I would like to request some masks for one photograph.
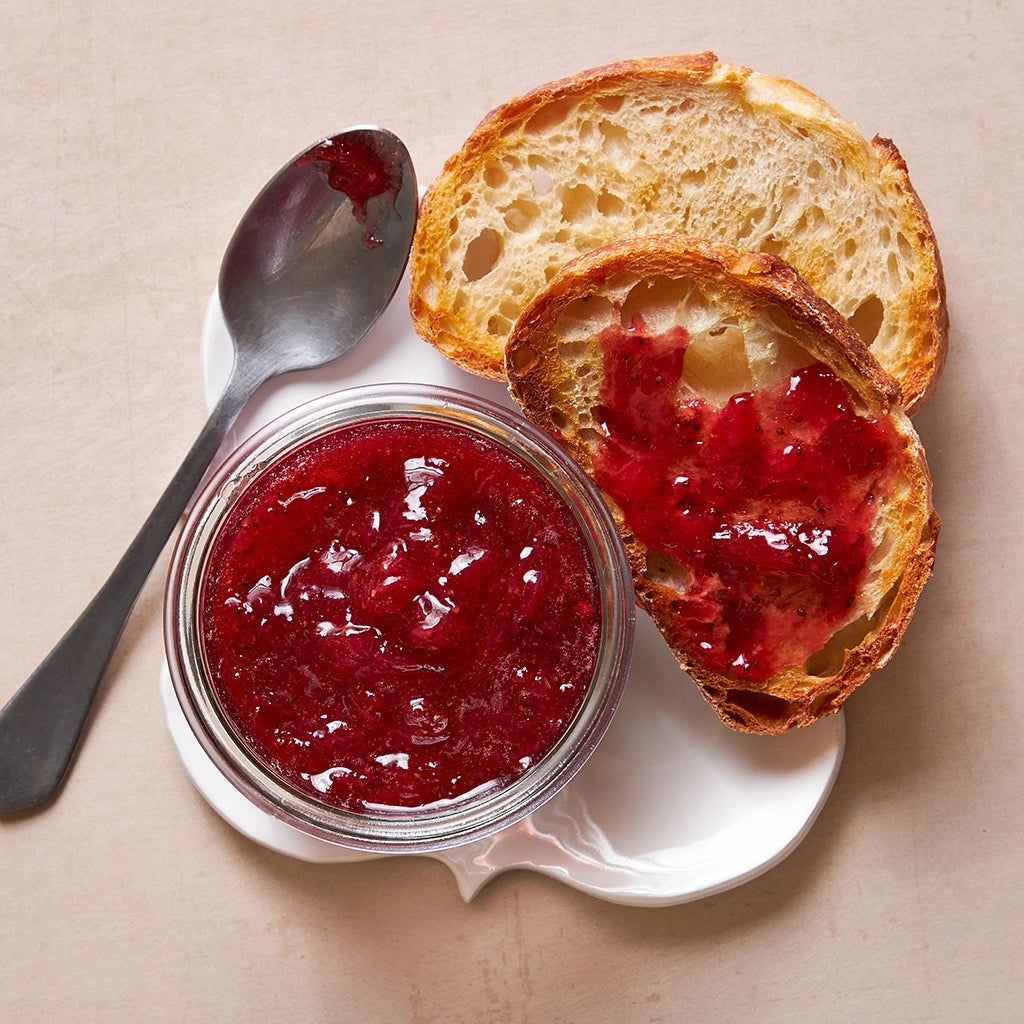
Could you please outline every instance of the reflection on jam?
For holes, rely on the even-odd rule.
[[[674,605],[673,640],[708,670],[748,680],[763,680],[787,665],[801,665],[847,618],[870,557],[875,495],[887,491],[899,439],[890,423],[856,414],[844,385],[821,363],[796,370],[774,389],[734,395],[722,409],[699,397],[676,398],[689,336],[683,328],[652,336],[639,321],[631,330],[610,327],[602,336],[605,371],[602,416],[606,432],[595,457],[596,480],[623,510],[629,528],[651,550],[671,557],[687,571],[685,593]]]
[[[348,196],[352,203],[354,215],[360,224],[365,224],[367,218],[366,203],[378,195],[396,195],[402,186],[402,165],[397,159],[390,161],[358,132],[326,139],[293,162],[297,168],[317,160],[328,163],[327,178],[330,187]],[[363,239],[369,247],[380,245],[380,240],[368,234]]]
[[[249,485],[213,544],[201,608],[201,632],[209,671],[223,709],[259,758],[298,788],[330,804],[359,811],[370,805],[421,806],[507,783],[522,774],[556,744],[579,709],[596,665],[600,606],[593,565],[576,520],[564,500],[523,460],[464,428],[422,420],[396,420],[343,427],[313,442]]]

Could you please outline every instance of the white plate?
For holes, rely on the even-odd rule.
[[[845,739],[842,713],[781,737],[757,737],[736,733],[724,727],[683,673],[648,618],[638,615],[634,665],[616,717],[597,751],[570,784],[539,810],[508,830],[436,856],[450,867],[466,901],[498,873],[517,867],[540,872],[602,899],[625,904],[657,906],[682,903],[739,885],[783,860],[804,837],[827,798],[839,769]],[[512,406],[504,386],[461,372],[415,335],[407,308],[407,283],[403,283],[395,300],[361,345],[333,366],[272,381],[249,403],[236,425],[230,445],[297,404],[358,383],[416,381],[458,387]],[[253,808],[208,760],[186,724],[164,671],[162,686],[169,728],[191,778],[213,807],[236,828],[264,846],[309,861],[330,862],[358,860],[363,856],[307,836]],[[202,351],[207,401],[212,405],[225,382],[231,363],[231,348],[216,295],[211,300],[204,328]]]

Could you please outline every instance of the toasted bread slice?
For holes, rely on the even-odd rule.
[[[678,233],[781,255],[858,330],[884,368],[901,383],[904,406],[912,412],[932,389],[944,362],[948,327],[942,271],[933,231],[897,148],[885,138],[869,142],[820,99],[793,83],[720,62],[712,53],[616,63],[541,87],[491,112],[450,159],[423,199],[411,260],[410,307],[417,331],[457,364],[478,374],[501,378],[506,338],[524,306],[566,261],[608,242],[640,235]]]
[[[939,528],[923,446],[899,402],[898,389],[847,322],[778,257],[680,236],[651,236],[608,245],[569,262],[528,305],[509,337],[505,365],[512,396],[532,422],[559,439],[605,494],[630,557],[637,597],[723,722],[740,730],[774,735],[836,712],[850,693],[894,653],[930,572]]]

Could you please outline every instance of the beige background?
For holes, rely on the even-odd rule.
[[[662,910],[615,907],[523,871],[501,877],[465,906],[446,868],[424,859],[332,867],[306,866],[255,847],[221,822],[188,783],[164,727],[157,693],[164,558],[144,592],[113,663],[81,754],[61,798],[44,812],[0,822],[0,1021],[495,1022],[1005,1022],[1020,1020],[1024,845],[1021,533],[1022,318],[1020,272],[1024,103],[1020,87],[1024,7],[1013,0],[825,0],[757,5],[738,0],[549,2],[242,0],[7,0],[0,16],[0,566],[0,703],[18,687],[102,581],[195,435],[204,416],[197,346],[205,307],[233,224],[268,175],[312,139],[358,121],[386,124],[406,139],[426,183],[489,107],[546,80],[618,58],[713,48],[725,59],[800,81],[863,127],[896,139],[934,222],[945,262],[953,327],[947,375],[917,423],[928,449],[944,524],[936,573],[898,657],[847,704],[848,750],[833,796],[806,841],[782,864],[748,885],[696,903]]]

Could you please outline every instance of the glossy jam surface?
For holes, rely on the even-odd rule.
[[[537,471],[502,446],[463,427],[420,418],[373,421],[339,428],[310,442],[247,485],[213,542],[200,603],[200,629],[208,670],[223,711],[258,758],[297,788],[324,802],[358,812],[380,806],[420,807],[509,783],[547,753],[571,724],[594,674],[600,631],[600,597],[588,547],[566,502]]]
[[[597,482],[621,505],[629,527],[650,550],[670,557],[685,570],[685,594],[674,605],[673,637],[698,663],[714,671],[746,680],[762,680],[788,665],[801,665],[847,619],[873,547],[868,534],[875,514],[875,497],[889,487],[900,441],[890,423],[857,414],[844,385],[821,363],[798,369],[773,389],[735,394],[722,408],[696,396],[678,398],[689,334],[681,328],[653,336],[638,322],[632,330],[611,327],[602,336],[605,366],[602,416],[606,433],[594,460]]]

